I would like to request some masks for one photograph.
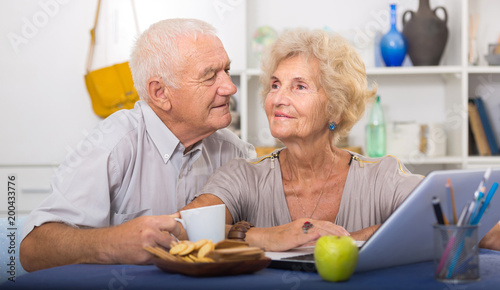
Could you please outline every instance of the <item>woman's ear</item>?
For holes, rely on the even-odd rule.
[[[170,97],[169,92],[167,88],[164,84],[161,78],[157,77],[153,77],[148,80],[148,91],[149,99],[155,106],[160,108],[165,111],[170,110],[171,106]]]

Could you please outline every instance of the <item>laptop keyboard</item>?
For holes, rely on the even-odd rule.
[[[308,254],[307,254],[295,256],[284,258],[280,259],[283,260],[302,261],[314,261],[314,254],[312,253]]]

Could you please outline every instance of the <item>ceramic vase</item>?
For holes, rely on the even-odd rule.
[[[391,15],[390,19],[391,23],[390,29],[380,40],[380,46],[382,58],[386,66],[390,67],[393,66],[400,66],[403,62],[406,55],[407,49],[407,43],[405,38],[403,34],[398,31],[396,27],[396,5],[391,3]]]
[[[414,66],[439,65],[442,56],[447,42],[448,36],[447,20],[448,18],[446,8],[439,6],[432,10],[430,7],[429,0],[419,0],[419,6],[417,12],[407,10],[403,15],[403,33],[408,42],[408,54]],[[444,12],[444,19],[439,18],[435,12],[440,9]]]

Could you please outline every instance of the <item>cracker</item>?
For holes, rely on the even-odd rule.
[[[215,247],[215,246],[211,241],[209,242],[208,242],[198,250],[198,258],[202,258],[206,256],[209,252],[213,251]]]
[[[170,254],[175,255],[176,255],[183,251],[187,249],[188,245],[183,243],[178,243],[178,244],[172,247],[171,248],[169,251]]]
[[[180,258],[186,262],[190,263],[194,263],[196,261],[194,261],[188,256],[183,256]]]
[[[195,249],[198,250],[208,242],[210,241],[206,239],[202,239],[194,243],[195,245]]]
[[[197,260],[197,262],[206,263],[211,263],[216,262],[212,259],[207,257],[198,257]]]
[[[178,253],[178,255],[183,256],[185,256],[189,254],[195,250],[195,245],[194,243],[190,243],[188,244],[182,244],[187,246],[186,247],[186,248]]]

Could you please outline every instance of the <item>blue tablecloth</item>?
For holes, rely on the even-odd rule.
[[[162,271],[155,266],[117,265],[101,265],[83,264],[63,266],[34,272],[18,277],[15,282],[8,281],[0,285],[0,289],[165,289],[256,289],[260,290],[269,289],[410,289],[500,289],[500,252],[480,249],[480,281],[458,284],[447,284],[433,280],[433,273],[434,266],[432,262],[425,262],[354,274],[349,281],[338,283],[324,282],[317,273],[310,273],[267,268],[253,274],[206,278],[199,278],[167,273]]]

